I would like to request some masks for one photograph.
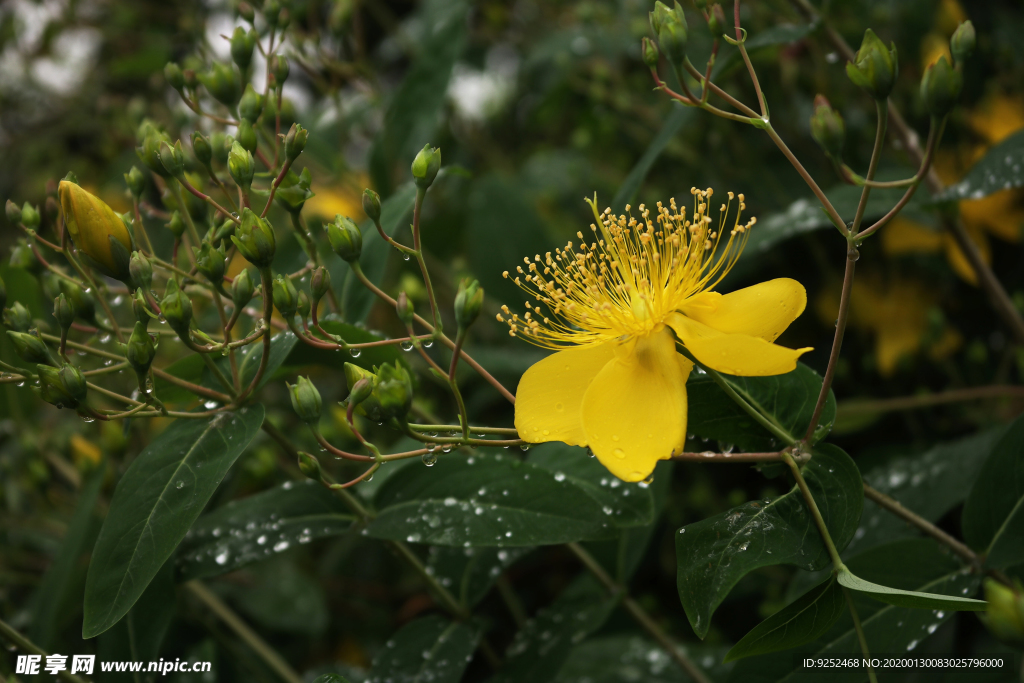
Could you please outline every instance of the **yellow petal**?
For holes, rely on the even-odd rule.
[[[673,452],[682,452],[686,436],[687,405],[685,383],[693,364],[676,352],[674,338],[665,327],[660,331],[621,347],[620,351],[596,376],[585,394],[582,407],[582,422],[590,447],[598,459],[615,476],[625,481],[641,481],[650,475],[658,460],[670,458]]]
[[[725,295],[714,292],[704,292],[693,297],[681,307],[682,314],[723,333],[738,333],[773,341],[804,311],[807,302],[806,291],[800,283],[788,278],[779,278],[748,287]]]
[[[924,252],[929,253],[938,251],[942,248],[943,233],[933,230],[921,224],[901,216],[897,216],[881,230],[882,249],[888,255],[893,256],[903,254]]]
[[[966,282],[974,286],[978,286],[977,276],[970,262],[952,237],[948,235],[945,240],[947,258],[954,272]],[[971,240],[978,248],[984,263],[989,264],[991,260],[991,252],[988,240],[984,232],[977,229],[972,229],[968,225],[968,234]]]
[[[517,388],[515,411],[515,426],[522,439],[532,443],[559,441],[572,445],[586,446],[587,442],[581,423],[580,410],[584,395],[595,376],[614,358],[616,341],[600,345],[574,348],[555,353],[533,365],[524,374]]]
[[[770,343],[761,338],[743,334],[726,334],[676,312],[669,316],[666,321],[676,333],[683,344],[698,361],[717,371],[740,376],[767,376],[787,373],[795,369],[798,357],[811,348],[790,349]]]
[[[920,345],[925,324],[909,320],[900,323],[893,320],[891,325],[879,328],[875,344],[879,373],[885,377],[891,376],[895,370],[900,359],[905,356],[911,356],[916,353]]]
[[[1021,235],[1021,229],[1024,224],[1024,213],[1018,205],[1020,194],[1012,191],[1001,191],[980,199],[962,201],[959,206],[962,219],[968,229],[984,230],[1008,242],[1019,242]]]

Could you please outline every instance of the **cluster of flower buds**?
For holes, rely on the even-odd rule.
[[[406,369],[400,362],[396,361],[393,365],[385,363],[374,368],[372,372],[351,363],[346,363],[344,369],[346,380],[350,389],[349,404],[356,406],[356,410],[370,419],[379,422],[391,419],[404,420],[412,404],[413,394],[413,386],[411,377]]]
[[[676,72],[681,75],[685,71],[686,51],[688,40],[688,27],[683,10],[679,3],[675,2],[672,8],[659,1],[655,3],[655,8],[649,15],[650,26],[656,38],[661,52]],[[645,59],[650,67],[652,59],[656,67],[657,59],[657,52],[652,43],[647,45]]]

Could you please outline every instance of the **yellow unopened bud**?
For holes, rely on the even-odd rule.
[[[60,182],[58,192],[65,223],[69,233],[79,251],[89,257],[94,265],[106,275],[122,281],[129,277],[129,266],[132,243],[131,237],[123,221],[107,204],[78,185],[65,180]]]

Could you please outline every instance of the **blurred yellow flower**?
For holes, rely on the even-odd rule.
[[[100,462],[102,458],[102,453],[99,447],[78,433],[71,436],[69,443],[72,458],[75,465],[81,469],[88,469]]]
[[[690,218],[671,201],[668,209],[659,202],[653,223],[648,209],[640,205],[641,219],[598,212],[593,201],[595,241],[576,249],[571,245],[524,261],[513,281],[537,301],[521,317],[504,306],[497,319],[510,325],[510,334],[557,352],[528,369],[519,383],[514,421],[521,438],[532,443],[556,441],[588,447],[614,475],[629,482],[649,477],[657,462],[683,450],[686,437],[687,397],[685,385],[693,363],[675,350],[678,341],[701,363],[718,371],[745,376],[777,375],[793,370],[804,349],[791,350],[772,343],[806,307],[806,290],[793,279],[775,279],[724,296],[712,291],[735,263],[756,220],[741,224],[743,194],[731,226],[726,222],[734,195],[720,209],[717,227],[709,214],[712,191],[691,190],[695,206]]]
[[[361,202],[361,191],[355,188],[368,186],[365,177],[360,177],[349,183],[340,183],[323,187],[315,186],[315,196],[307,200],[303,207],[308,214],[331,220],[338,214],[349,217],[358,222],[365,217]]]
[[[856,278],[852,287],[849,325],[854,328],[867,331],[874,335],[876,363],[880,374],[886,377],[893,375],[901,358],[915,355],[923,346],[927,346],[931,358],[938,360],[947,357],[961,345],[962,337],[952,328],[946,327],[935,341],[928,343],[927,336],[929,330],[928,313],[938,302],[938,296],[919,282],[897,278],[885,284],[878,278],[867,275]],[[831,324],[836,320],[839,306],[840,287],[823,290],[814,303],[821,321]]]

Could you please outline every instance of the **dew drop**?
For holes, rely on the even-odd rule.
[[[349,351],[350,356],[354,358],[358,358],[361,354],[361,349],[355,348],[350,348]]]
[[[415,347],[411,341],[405,341],[401,342],[400,346],[403,351],[408,352],[410,351]]]
[[[437,460],[437,456],[432,447],[428,452],[423,454],[421,458],[424,465],[428,467],[431,467],[436,464]]]
[[[180,480],[176,482],[176,489],[181,490],[184,486],[184,481]]]

